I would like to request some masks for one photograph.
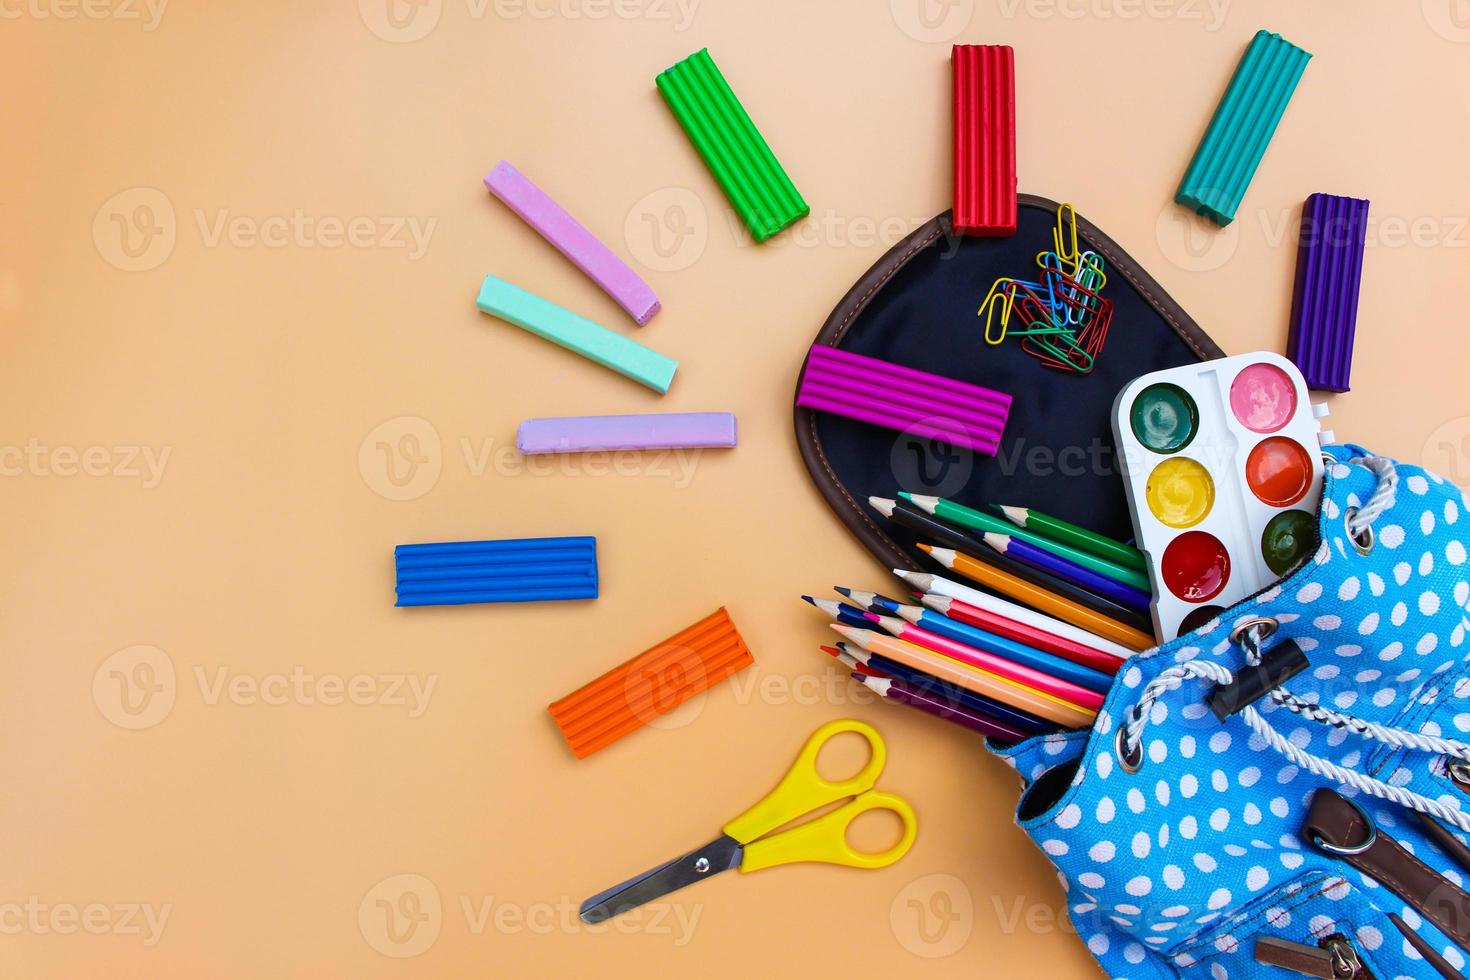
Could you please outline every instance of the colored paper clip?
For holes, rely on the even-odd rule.
[[[1015,300],[1013,292],[1007,286],[1015,281],[1002,277],[994,282],[981,304],[976,316],[986,317],[983,336],[986,344],[997,347],[1005,340]],[[998,304],[1001,308],[998,334],[993,332],[993,325],[995,318],[995,309]]]

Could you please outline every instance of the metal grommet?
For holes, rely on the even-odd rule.
[[[1114,752],[1122,769],[1129,774],[1137,773],[1143,764],[1143,750],[1141,741],[1134,752],[1130,754],[1125,743],[1125,737],[1127,730],[1127,725],[1119,725],[1115,739]]]
[[[1318,834],[1312,832],[1310,839],[1314,846],[1327,853],[1342,856],[1352,856],[1364,853],[1377,842],[1377,831],[1376,826],[1361,806],[1351,799],[1343,797],[1343,801],[1356,810],[1367,829],[1367,836],[1362,843],[1349,846],[1341,846],[1324,841]]]
[[[1349,539],[1358,553],[1365,556],[1369,554],[1374,546],[1375,538],[1372,526],[1366,526],[1356,534],[1352,531],[1351,520],[1358,512],[1358,508],[1350,507],[1344,511],[1344,529]]]
[[[1230,634],[1230,642],[1237,645],[1241,643],[1241,639],[1249,631],[1257,628],[1260,632],[1256,639],[1257,645],[1261,644],[1279,629],[1280,624],[1277,619],[1269,617],[1257,617],[1248,620],[1233,629]]]

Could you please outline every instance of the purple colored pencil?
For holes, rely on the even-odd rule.
[[[952,722],[991,738],[1009,742],[1019,741],[1028,736],[1011,726],[960,706],[930,697],[896,680],[870,676],[854,671],[852,677],[884,698],[908,705],[935,716]]]
[[[930,421],[921,420],[917,414],[902,415],[887,411],[881,412],[870,411],[843,401],[835,401],[812,395],[804,391],[799,393],[796,402],[798,406],[818,410],[891,429],[967,447],[979,452],[994,455],[998,449],[998,440],[982,436],[973,438],[970,433],[950,427],[943,427]]]
[[[812,359],[829,359],[864,365],[876,371],[926,384],[932,387],[955,392],[1010,407],[1012,399],[1010,395],[948,377],[900,365],[833,347],[819,344],[811,348],[809,355]]]
[[[1004,423],[991,416],[977,414],[971,410],[935,403],[926,403],[924,399],[910,395],[901,396],[879,389],[832,380],[808,372],[803,388],[815,395],[831,399],[849,401],[865,406],[915,412],[922,418],[934,418],[954,423],[974,431],[1000,436]]]
[[[906,382],[867,372],[863,369],[836,363],[813,362],[807,365],[805,376],[808,382],[819,380],[834,387],[852,389],[858,386],[895,401],[926,409],[943,408],[976,416],[994,422],[998,427],[1003,427],[1007,413],[1005,409],[992,403],[962,398],[951,393],[929,389],[914,382]]]
[[[1289,323],[1288,354],[1312,389],[1348,392],[1370,201],[1320,193],[1309,196],[1303,208],[1291,317]]]
[[[1150,611],[1151,596],[1139,589],[1096,572],[1077,563],[1012,536],[988,532],[983,535],[985,543],[1000,553],[1032,567],[1051,574],[1085,590],[1146,614]]]

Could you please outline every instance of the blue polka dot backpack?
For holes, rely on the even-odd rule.
[[[1026,781],[1017,821],[1056,865],[1078,933],[1112,977],[1329,978],[1461,977],[1470,943],[1470,738],[1470,648],[1466,648],[1470,506],[1458,488],[1434,474],[1350,447],[1329,447],[1316,554],[1282,581],[1178,639],[1131,659],[1113,686],[1092,730],[1035,738],[998,751]]]

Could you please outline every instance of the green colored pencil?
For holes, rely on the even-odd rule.
[[[1152,587],[1147,576],[1138,570],[1120,565],[1066,544],[1052,540],[1029,530],[1017,528],[1011,522],[938,497],[918,495],[903,492],[899,495],[933,516],[978,531],[1012,535],[1056,555],[1065,558],[1115,580],[1126,583],[1151,595]]]
[[[1029,508],[1002,505],[998,508],[1005,517],[1020,527],[1031,530],[1060,543],[1069,545],[1120,565],[1142,571],[1148,570],[1143,552],[1131,546],[1068,522]]]

